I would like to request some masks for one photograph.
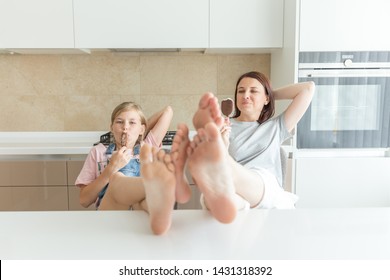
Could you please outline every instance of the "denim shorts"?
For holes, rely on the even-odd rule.
[[[128,177],[139,177],[140,175],[140,162],[139,157],[140,145],[136,145],[134,148],[133,153],[133,158],[129,161],[127,165],[122,168],[118,171]],[[102,199],[104,196],[109,184],[108,184],[99,192],[98,197],[98,199],[96,203],[96,209],[98,209]],[[106,154],[108,158],[110,157],[115,150],[115,144],[110,144],[107,149]]]

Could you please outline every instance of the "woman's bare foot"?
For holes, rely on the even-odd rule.
[[[189,138],[188,134],[189,132],[188,127],[184,124],[179,124],[174,138],[172,143],[171,152],[172,159],[175,166],[176,188],[176,201],[179,203],[184,203],[188,202],[191,196],[191,190],[189,186],[188,181],[184,173],[184,170],[187,158],[187,148],[189,144]]]
[[[175,183],[174,165],[172,161],[171,156],[163,151],[151,146],[145,143],[141,148],[140,154],[141,168],[141,174],[145,189],[146,197],[147,210],[149,214],[152,231],[156,234],[163,234],[170,228],[171,222],[171,217],[175,201]]]
[[[212,93],[209,92],[204,94],[201,98],[199,102],[198,108],[193,117],[193,124],[196,129],[203,128],[207,123],[212,122],[216,124],[218,128],[222,127],[224,122],[219,105],[218,100]]]
[[[235,196],[235,192],[232,175],[228,161],[228,152],[220,134],[220,130],[214,122],[210,122],[203,128],[198,129],[198,133],[192,141],[188,150],[188,168],[198,187],[204,196],[206,206],[214,217],[221,222],[225,223],[229,223],[233,221],[236,215],[237,209],[234,202]]]

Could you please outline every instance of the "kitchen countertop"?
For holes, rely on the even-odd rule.
[[[84,131],[78,132],[0,132],[0,156],[19,155],[67,155],[88,154],[94,143],[98,142],[101,135],[107,132],[103,131]]]
[[[87,155],[95,143],[100,140],[100,135],[106,133],[106,131],[73,131],[68,132],[0,132],[0,160],[3,159],[7,160],[12,159],[36,159],[41,157],[55,159],[62,156]],[[289,154],[291,151],[291,145],[284,145],[283,147]],[[190,130],[189,135],[191,140],[196,133],[197,132]],[[162,148],[169,150],[171,146],[163,146]]]
[[[240,211],[235,221],[230,224],[222,224],[213,219],[206,210],[175,210],[173,214],[173,223],[169,232],[162,236],[156,236],[151,233],[147,214],[142,211],[121,211],[13,212],[0,212],[0,259],[36,259],[87,260],[105,259],[109,260],[132,259],[177,259],[188,260],[195,259],[220,260],[237,259],[300,260],[315,259],[319,260],[344,259],[358,260],[381,259],[390,259],[390,208],[380,208],[271,210],[260,210]]]
[[[51,156],[53,159],[65,156],[83,155],[86,156],[89,152],[95,143],[99,141],[101,135],[106,133],[106,131],[80,131],[75,132],[0,132],[0,159],[38,159],[35,157],[43,157],[46,159]],[[162,146],[162,148],[169,150],[171,146]]]

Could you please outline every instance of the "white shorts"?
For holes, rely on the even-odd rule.
[[[204,197],[203,193],[201,193],[200,198],[200,203],[203,210],[207,210],[207,208],[205,204]],[[250,205],[248,201],[244,200],[243,201],[244,205],[242,206],[244,207],[238,210],[248,210],[250,209]]]
[[[250,169],[258,174],[262,177],[264,184],[264,192],[263,197],[260,203],[253,208],[262,209],[295,209],[295,204],[299,198],[296,195],[286,191],[281,188],[275,176],[266,169]]]
[[[285,191],[281,188],[274,175],[265,169],[249,169],[252,171],[260,175],[263,180],[265,186],[264,191],[263,197],[260,203],[251,209],[295,209],[295,204],[298,200],[298,196],[289,192]],[[200,203],[203,209],[207,209],[205,205],[204,200],[203,194],[201,194]],[[250,205],[248,201],[242,210],[246,210],[250,209]]]

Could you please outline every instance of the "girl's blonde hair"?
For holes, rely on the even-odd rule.
[[[147,120],[142,110],[141,106],[135,103],[136,102],[132,102],[128,101],[130,102],[124,102],[115,107],[111,115],[111,126],[113,125],[115,120],[117,116],[123,112],[132,111],[133,111],[137,112],[140,117],[141,121],[141,124],[145,126],[145,131],[147,131]],[[144,134],[139,136],[136,142],[136,144],[140,144],[146,135],[144,135],[145,133]],[[111,132],[111,139],[113,138]]]

